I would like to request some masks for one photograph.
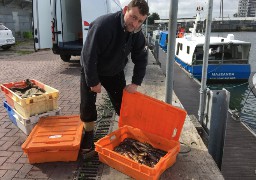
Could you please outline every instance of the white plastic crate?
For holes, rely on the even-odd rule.
[[[25,118],[20,114],[6,102],[4,102],[4,106],[7,111],[9,117],[12,122],[27,135],[29,135],[32,130],[41,117],[53,116],[60,115],[61,111],[61,108],[59,108],[55,110],[40,114],[32,116],[28,118]]]

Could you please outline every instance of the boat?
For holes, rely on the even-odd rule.
[[[235,38],[233,34],[228,34],[227,38],[221,37],[210,37],[209,54],[208,61],[207,80],[231,80],[248,81],[251,72],[251,68],[249,62],[249,56],[251,44],[252,43],[233,39]],[[184,38],[176,38],[175,59],[178,64],[179,64],[188,72],[195,78],[200,80],[202,76],[203,52],[203,48],[205,39],[204,35],[194,37],[185,35]]]
[[[168,36],[168,31],[161,31],[160,34],[159,42],[159,46],[166,52],[167,52]]]
[[[251,42],[236,40],[233,34],[228,34],[227,37],[210,37],[209,52],[208,62],[207,77],[207,81],[248,81],[251,72],[251,68],[249,62],[249,55],[251,46]],[[205,38],[204,34],[200,33],[196,33],[197,22],[199,19],[199,15],[197,15],[193,28],[190,28],[191,33],[185,33],[182,38],[176,38],[175,53],[175,58],[176,62],[196,79],[201,80],[202,75],[203,55],[204,52],[203,49]]]
[[[160,37],[159,42],[159,46],[166,52],[167,52],[168,36],[168,31],[160,31],[159,34]],[[182,27],[178,27],[176,33],[176,38],[183,38],[185,33],[185,28]]]

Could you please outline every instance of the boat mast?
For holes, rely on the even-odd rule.
[[[196,10],[197,12],[195,22],[193,25],[193,28],[189,28],[189,30],[192,34],[192,37],[196,37],[197,36],[196,33],[197,28],[198,24],[198,23],[201,19],[200,11],[203,11],[203,7],[199,6],[198,6]]]
[[[223,22],[223,0],[220,0],[220,16],[222,19]]]

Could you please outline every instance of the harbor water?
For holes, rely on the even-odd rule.
[[[209,89],[220,89],[224,88],[228,90],[230,93],[230,109],[236,112],[236,114],[240,116],[240,120],[251,130],[256,134],[256,98],[249,88],[249,86],[248,82],[243,83],[227,84],[208,84]],[[256,36],[256,32],[220,32],[216,33],[212,33],[211,36],[220,36],[225,37],[229,34],[234,34],[235,38],[236,39],[251,42],[251,47],[249,60],[251,65],[251,70],[252,72],[256,72],[256,40],[254,37]]]

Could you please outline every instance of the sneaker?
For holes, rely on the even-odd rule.
[[[87,132],[85,131],[83,136],[82,139],[80,148],[82,157],[84,158],[82,159],[87,159],[92,157],[96,154],[95,149],[94,143],[93,140],[94,136],[94,132],[92,131],[87,131]]]

